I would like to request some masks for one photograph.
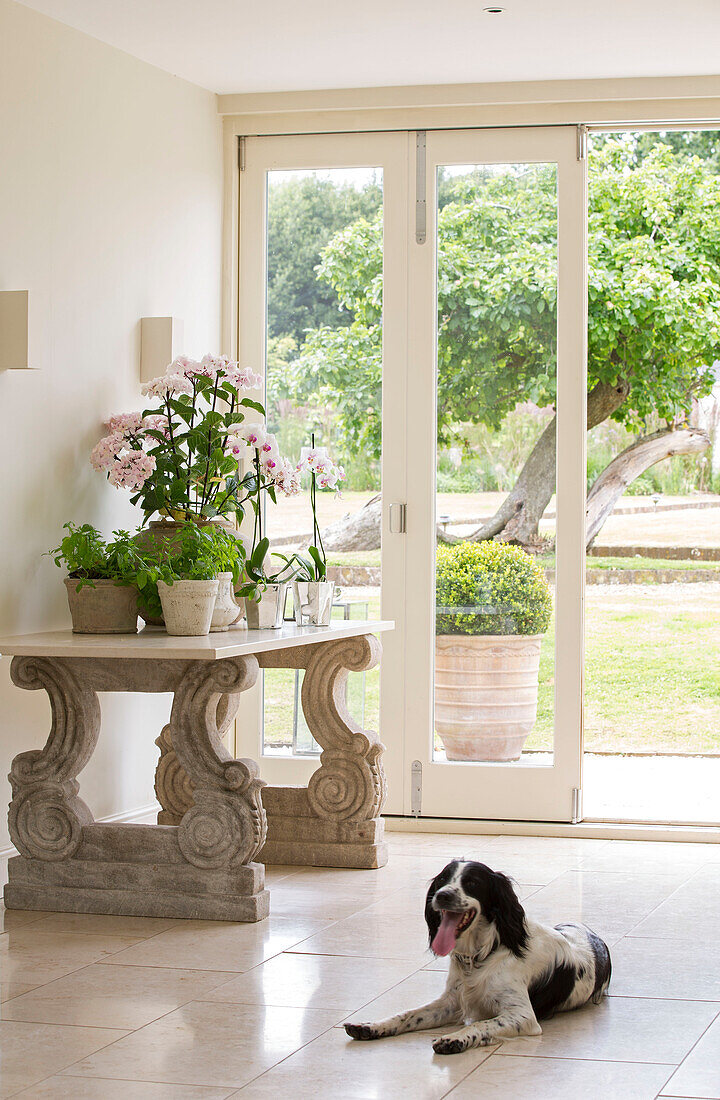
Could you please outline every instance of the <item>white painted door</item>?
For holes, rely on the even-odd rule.
[[[374,583],[364,590],[350,585],[342,596],[349,616],[393,618],[396,631],[384,635],[383,673],[355,679],[350,690],[359,719],[382,734],[389,791],[386,813],[436,817],[569,820],[578,812],[581,789],[585,460],[586,234],[585,163],[579,159],[575,127],[247,138],[240,181],[239,350],[241,361],[266,373],[269,422],[290,450],[313,423],[334,432],[348,407],[355,409],[355,464],[370,463],[374,479],[364,481],[356,468],[348,491],[339,512],[356,512],[372,494],[369,483],[382,490],[382,546],[371,555]],[[543,640],[539,719],[521,759],[509,764],[449,762],[434,731],[435,523],[448,514],[448,530],[462,534],[500,499],[499,493],[452,492],[466,472],[465,456],[454,448],[445,406],[463,404],[447,392],[452,368],[453,278],[465,307],[474,287],[462,283],[469,270],[490,271],[499,288],[498,270],[476,256],[479,246],[488,257],[503,253],[513,270],[512,293],[518,294],[517,266],[525,264],[530,285],[542,275],[544,301],[557,297],[557,312],[542,320],[548,343],[543,386],[557,389],[557,496],[547,522],[557,530],[557,563],[553,629]],[[323,341],[346,340],[348,316],[309,317],[318,364],[317,392],[306,395],[312,414],[297,418],[283,403],[283,374],[308,341],[305,329],[290,347],[277,337],[290,326],[280,315],[287,301],[301,314],[302,256],[313,256],[301,214],[322,199],[322,181],[347,189],[347,239],[324,257],[319,276],[337,297],[343,293],[343,264],[356,264],[369,284],[382,281],[382,305],[355,332],[365,350],[348,352],[377,358],[365,425],[357,414],[368,370],[324,376]],[[242,702],[235,751],[262,759],[262,775],[273,784],[305,784],[318,763],[297,706],[298,685],[293,672],[272,671],[261,689]],[[487,416],[476,408],[477,433],[468,451],[476,455],[484,442],[496,467],[505,459],[497,446],[527,447],[528,426],[499,423],[490,442]],[[471,338],[462,384],[482,402],[491,391],[486,372],[495,359],[494,347],[473,348]],[[279,539],[310,528],[306,502],[296,500],[270,510],[271,535]],[[403,535],[388,521],[392,504],[407,504],[407,530]],[[356,193],[374,188],[377,201],[360,212]],[[295,272],[297,286],[281,286],[282,265]],[[324,500],[324,523],[338,518],[338,508]],[[518,378],[518,402],[528,396],[528,377]],[[496,339],[498,362],[509,352],[489,330],[486,341]],[[505,368],[501,401],[512,406]],[[508,247],[507,233],[515,234],[522,247]],[[291,264],[287,258],[288,241],[297,243]],[[467,528],[453,525],[469,509]],[[518,453],[506,456],[508,469],[517,464]],[[337,233],[337,210],[327,223]],[[380,415],[381,431],[370,419]]]
[[[567,821],[578,815],[581,784],[585,469],[586,327],[586,173],[575,127],[429,132],[418,176],[420,191],[410,246],[410,373],[408,391],[407,669],[404,812],[436,817]],[[552,408],[543,411],[528,403],[548,404],[548,393],[556,394],[557,495],[540,530],[557,529],[553,626],[542,641],[538,719],[520,758],[512,762],[450,761],[434,724],[436,523],[460,537],[478,529],[494,514],[541,431],[552,430]],[[452,417],[463,403],[478,414],[479,425],[458,431]],[[467,494],[453,493],[463,478]],[[543,349],[533,360],[527,348]]]

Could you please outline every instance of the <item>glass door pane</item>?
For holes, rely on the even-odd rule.
[[[437,418],[436,519],[439,535],[435,562],[436,596],[433,760],[478,763],[515,762],[519,765],[552,765],[554,722],[554,650],[553,591],[548,582],[554,580],[557,359],[557,164],[521,163],[440,165],[436,169],[437,237]]]
[[[585,246],[584,167],[576,158],[576,133],[568,127],[530,130],[427,133],[428,242],[418,241],[410,256],[418,292],[411,327],[419,369],[409,392],[417,469],[408,515],[418,510],[418,538],[407,547],[415,600],[408,608],[408,632],[419,689],[408,705],[408,762],[422,767],[422,813],[431,816],[569,820],[579,797],[582,731],[582,534],[584,526],[585,307],[583,294]]]
[[[297,464],[314,444],[320,453],[342,467],[345,479],[335,488],[320,489],[317,495],[317,513],[332,579],[340,580],[333,618],[380,618],[381,574],[382,326],[383,236],[383,172],[377,167],[278,170],[267,172],[267,292],[266,403],[268,428],[277,438],[281,453]],[[320,748],[309,735],[300,704],[301,671],[269,670],[264,673],[263,754],[319,756]],[[267,505],[265,526],[272,550],[287,556],[305,551],[311,536],[310,486],[306,475],[300,493]],[[351,711],[359,723],[378,729],[380,669],[350,674],[348,689]],[[365,537],[359,550],[349,549],[358,539],[355,529],[361,515],[365,521]]]

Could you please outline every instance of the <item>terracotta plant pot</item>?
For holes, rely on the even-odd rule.
[[[248,629],[277,629],[282,626],[287,592],[287,583],[269,584],[262,594],[259,602],[249,598],[245,599]]]
[[[233,574],[229,572],[223,572],[218,574],[219,587],[211,622],[210,632],[226,631],[232,624],[244,625],[239,622],[245,618],[244,610],[236,601],[233,586]]]
[[[435,726],[445,748],[447,759],[457,761],[509,761],[518,759],[536,721],[537,711],[539,663],[542,635],[463,635],[437,635],[436,642],[435,704]]]
[[[133,585],[121,585],[112,580],[94,580],[94,587],[86,585],[77,592],[78,578],[67,577],[65,582],[72,621],[72,629],[74,633],[92,634],[121,634],[138,633],[138,589]]]
[[[203,636],[209,633],[219,585],[218,578],[210,580],[176,580],[171,586],[162,581],[158,581],[158,589],[162,605],[166,630],[169,635],[182,636]]]

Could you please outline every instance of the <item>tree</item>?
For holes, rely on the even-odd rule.
[[[271,181],[268,191],[268,331],[271,338],[291,336],[301,345],[306,330],[325,325],[349,324],[350,317],[341,313],[332,287],[317,280],[315,272],[325,246],[338,231],[361,217],[373,217],[382,204],[382,189],[376,181],[360,189],[347,183],[338,185],[331,178],[325,179],[312,175]]]
[[[656,143],[648,152],[622,139],[606,139],[590,160],[588,429],[611,417],[642,437],[649,422],[658,420],[668,435],[685,420],[693,399],[711,391],[713,376],[708,366],[720,356],[720,180],[711,165],[694,155],[677,157],[670,146]],[[451,193],[439,213],[438,442],[445,445],[462,435],[462,423],[483,423],[496,427],[519,400],[553,408],[555,400],[556,258],[556,181],[553,167],[528,165],[444,184]],[[344,395],[339,424],[348,450],[380,453],[381,224],[378,217],[360,220],[328,241],[318,271],[319,278],[334,290],[338,305],[352,318],[345,328],[320,327],[309,334],[293,369],[298,382]],[[476,538],[500,537],[531,544],[555,486],[555,418],[541,434],[515,485],[494,518],[475,533]]]

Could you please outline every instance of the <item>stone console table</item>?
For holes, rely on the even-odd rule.
[[[17,687],[48,692],[53,716],[46,747],[21,753],[12,761],[9,831],[20,856],[10,859],[5,901],[7,908],[254,921],[264,919],[270,909],[261,860],[352,867],[377,867],[386,861],[380,812],[384,798],[383,747],[375,733],[360,730],[346,710],[347,672],[369,669],[379,662],[380,644],[374,634],[393,627],[389,622],[336,622],[326,629],[285,624],[281,630],[233,630],[200,638],[179,638],[151,628],[135,636],[74,635],[68,630],[0,639],[0,654],[13,657],[10,676]],[[91,812],[79,796],[78,775],[91,758],[100,733],[99,691],[174,693],[170,720],[157,741],[161,753],[154,781],[161,807],[158,825],[95,823]],[[261,667],[305,668],[302,698],[308,726],[322,748],[321,763],[306,788],[266,788],[254,759],[232,759],[221,739],[238,710],[240,693],[254,685]]]

